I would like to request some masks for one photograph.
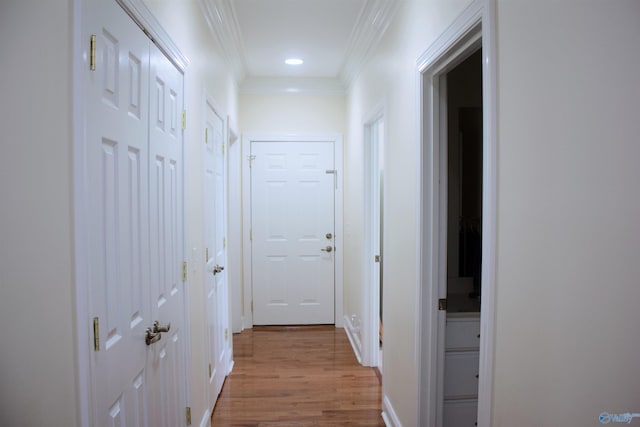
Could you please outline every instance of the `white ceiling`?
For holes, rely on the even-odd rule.
[[[397,7],[399,0],[202,0],[206,17],[213,32],[222,46],[233,69],[241,91],[247,92],[264,91],[316,91],[344,92],[363,64],[372,48],[381,39],[389,24]],[[289,66],[283,63],[288,57],[298,57],[305,61],[302,66]]]

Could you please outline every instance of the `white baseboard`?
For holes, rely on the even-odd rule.
[[[211,427],[211,417],[212,415],[209,409],[207,409],[200,423],[200,427]]]
[[[344,318],[344,327],[345,331],[353,349],[355,355],[359,363],[362,364],[362,348],[360,340],[358,336],[354,333],[353,328],[351,321],[349,317],[345,315]]]
[[[387,396],[385,395],[382,401],[382,407],[383,411],[382,413],[382,417],[387,427],[403,427],[399,420]]]
[[[228,371],[226,375],[229,376],[231,373],[235,364],[234,360],[231,360],[228,367]]]

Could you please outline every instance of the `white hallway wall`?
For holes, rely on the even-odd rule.
[[[290,94],[269,94],[241,93],[239,100],[239,110],[242,133],[293,134],[326,133],[344,133],[346,112],[344,96],[336,95]]]
[[[385,209],[384,320],[383,393],[387,396],[402,426],[418,426],[418,365],[416,344],[417,310],[417,231],[418,193],[418,130],[416,60],[470,2],[466,0],[433,0],[429,1],[404,1],[380,46],[360,75],[351,86],[348,98],[348,143],[345,149],[346,174],[345,179],[345,223],[347,232],[345,238],[345,283],[351,287],[345,291],[345,312],[363,317],[362,297],[363,185],[363,157],[364,123],[380,104],[385,106]]]
[[[497,0],[498,114],[498,203],[496,330],[493,411],[493,426],[597,426],[600,412],[640,412],[640,378],[636,362],[640,347],[636,330],[640,321],[637,255],[640,251],[640,193],[636,188],[640,175],[637,160],[640,156],[638,108],[640,63],[637,47],[640,42],[640,4],[636,1],[553,1]],[[418,320],[415,310],[417,261],[415,253],[418,180],[415,60],[465,7],[468,1],[403,1],[399,14],[376,54],[349,91],[349,143],[346,148],[345,224],[352,225],[352,236],[346,236],[345,283],[360,283],[362,188],[362,128],[368,112],[379,102],[386,103],[387,240],[385,244],[385,334],[384,389],[403,426],[417,426],[417,384],[414,334]],[[356,307],[359,301],[345,301],[345,307]],[[347,295],[360,296],[353,288]]]
[[[640,412],[640,373],[638,369],[640,310],[640,294],[638,262],[640,251],[640,193],[637,187],[640,177],[640,123],[638,112],[640,64],[640,2],[632,0],[599,1],[595,0],[551,1],[498,0],[498,243],[496,336],[494,398],[494,426],[597,426],[600,412]]]
[[[0,308],[0,426],[76,425],[75,322],[73,250],[72,106],[71,102],[72,72],[71,46],[73,25],[70,2],[60,0],[47,2],[27,0],[0,3],[0,50],[3,65],[0,74],[0,127],[3,131],[0,142]]]

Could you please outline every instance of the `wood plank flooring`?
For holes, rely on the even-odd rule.
[[[338,329],[332,326],[296,327],[255,327],[234,335],[234,369],[226,381],[213,413],[212,426],[270,427],[275,426],[305,427],[310,426],[385,426],[381,414],[381,389],[380,382],[373,369],[359,366],[343,329]]]

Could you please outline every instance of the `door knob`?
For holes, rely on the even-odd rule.
[[[151,344],[155,343],[161,339],[161,333],[159,332],[154,332],[151,328],[147,328],[145,331],[145,342],[147,346],[151,345]]]
[[[156,320],[154,323],[153,331],[154,333],[169,332],[171,325],[169,322],[166,326],[160,326],[159,321]]]
[[[219,265],[216,265],[213,270],[213,275],[215,275],[222,272],[224,269],[224,267]]]
[[[332,233],[326,233],[326,239],[330,239],[329,240],[333,238],[333,237]]]
[[[321,251],[330,252],[334,251],[332,246],[327,246],[326,248],[322,248]]]

